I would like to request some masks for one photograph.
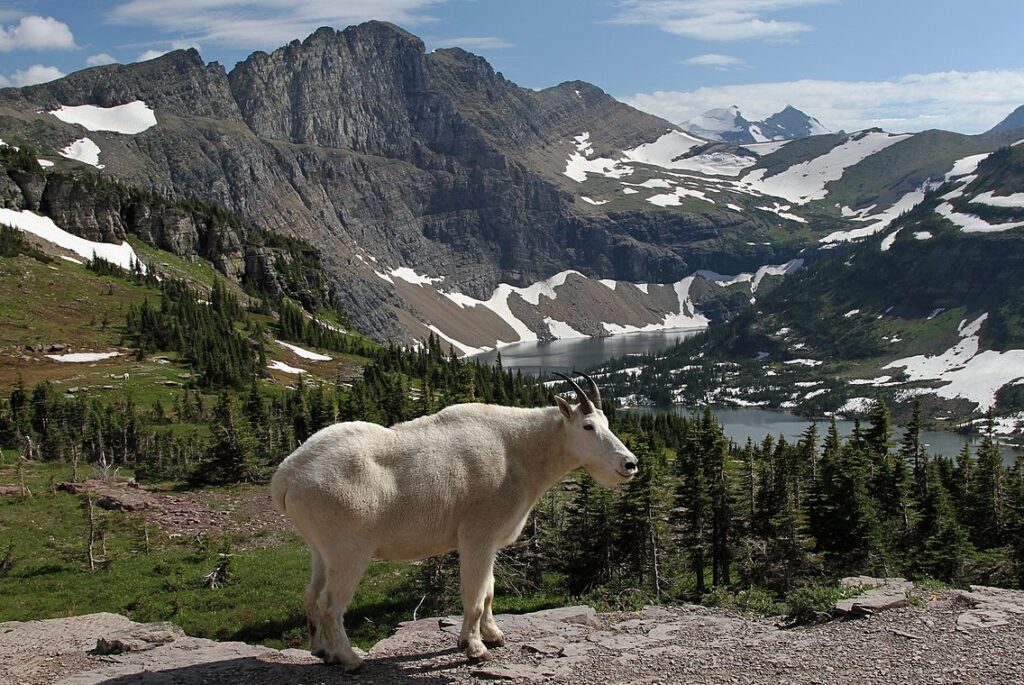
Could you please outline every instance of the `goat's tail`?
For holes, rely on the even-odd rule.
[[[271,481],[271,497],[277,510],[283,514],[287,514],[286,509],[286,497],[291,478],[288,472],[279,468],[274,474]]]

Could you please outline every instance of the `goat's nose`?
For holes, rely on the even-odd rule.
[[[636,457],[629,459],[625,460],[623,467],[626,472],[631,474],[636,472],[638,469],[638,463]]]

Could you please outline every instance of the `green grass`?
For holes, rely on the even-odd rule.
[[[87,560],[87,509],[81,497],[54,490],[52,484],[71,479],[71,467],[63,464],[25,464],[21,468],[32,497],[8,496],[0,503],[0,560],[10,545],[14,561],[5,576],[0,576],[0,621],[41,619],[101,612],[121,613],[139,622],[172,621],[191,635],[221,640],[236,640],[276,647],[305,647],[307,643],[303,596],[309,573],[309,554],[304,544],[295,538],[271,548],[247,549],[242,538],[170,539],[140,515],[93,508],[97,530],[96,555],[106,559],[95,572],[89,572]],[[378,561],[368,568],[345,619],[351,640],[364,649],[391,634],[398,622],[410,620],[422,597],[415,584],[416,565]],[[519,596],[499,583],[495,611],[518,613],[564,605],[567,599],[556,591],[557,579],[548,578],[542,591]],[[206,584],[206,575],[216,568],[223,549],[232,549],[229,581],[212,590]],[[21,476],[15,453],[7,452],[0,464],[0,485],[19,485]],[[445,613],[460,613],[457,604],[444,607]],[[92,474],[88,467],[81,468],[80,479]]]

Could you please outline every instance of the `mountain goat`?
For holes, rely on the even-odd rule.
[[[312,652],[328,663],[341,663],[348,672],[363,664],[350,646],[342,618],[371,559],[416,560],[458,549],[464,616],[459,643],[472,662],[491,660],[487,646],[501,646],[504,639],[491,614],[494,591],[493,566],[496,552],[517,539],[534,504],[547,490],[576,468],[582,466],[601,484],[610,487],[629,481],[638,470],[637,457],[610,431],[595,382],[587,375],[591,388],[589,396],[572,379],[562,376],[575,389],[577,407],[556,396],[557,407],[529,409],[480,404],[462,404],[389,428],[361,421],[336,424],[317,432],[281,463],[271,482],[271,494],[276,507],[290,519],[311,550],[312,572],[305,596]]]

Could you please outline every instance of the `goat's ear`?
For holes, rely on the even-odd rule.
[[[561,412],[566,419],[571,419],[573,414],[573,410],[571,406],[563,397],[559,395],[555,395],[555,400]]]

